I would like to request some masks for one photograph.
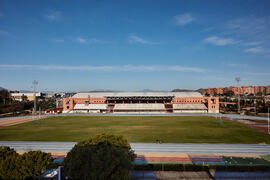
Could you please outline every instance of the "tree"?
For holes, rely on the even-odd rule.
[[[5,146],[1,146],[0,149],[0,179],[7,180],[12,179],[17,180],[22,179],[19,171],[20,165],[18,164],[20,156],[19,155],[15,150]]]
[[[93,145],[106,144],[119,147],[123,147],[126,148],[131,149],[130,145],[126,139],[121,135],[105,134],[99,134],[101,135],[96,135],[95,137],[85,140],[78,142],[79,147],[80,146],[85,145]]]
[[[82,141],[75,145],[72,149],[67,155],[64,161],[64,170],[69,179],[82,179],[86,180],[90,179],[103,180],[122,180],[129,179],[130,170],[132,169],[135,156],[133,151],[127,141],[122,136],[110,135],[103,134],[87,140]]]
[[[27,101],[27,96],[26,96],[23,94],[21,98],[23,102],[26,101]]]
[[[37,179],[46,169],[48,167],[51,165],[53,158],[52,160],[51,154],[42,152],[40,151],[30,151],[21,155],[18,154],[15,150],[8,147],[0,147],[0,179],[6,180],[10,180],[10,179],[14,180],[35,179]]]
[[[270,101],[267,101],[265,104],[266,107],[269,108],[270,108]]]
[[[10,94],[8,90],[4,89],[3,89],[1,90],[0,91],[0,98],[4,105],[5,103],[6,105],[6,101],[10,99]]]
[[[229,96],[230,97],[234,95],[234,92],[231,90],[229,90],[224,93],[225,96]]]
[[[262,96],[264,94],[261,92],[257,92],[256,96],[257,95],[258,96]]]
[[[52,164],[53,160],[50,153],[47,153],[39,151],[30,151],[26,153],[24,153],[21,157],[21,167],[20,169],[23,179],[37,179],[47,168],[49,166]]]

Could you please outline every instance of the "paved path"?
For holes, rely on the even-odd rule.
[[[153,153],[166,154],[203,154],[224,155],[263,155],[270,154],[270,145],[260,144],[180,144],[166,143],[162,144],[148,143],[131,143],[132,149],[136,151],[134,152],[140,154],[146,153],[149,154]],[[0,141],[0,146],[9,146],[13,148],[18,151],[40,150],[47,152],[62,152],[64,153],[69,151],[75,144],[75,142],[30,142],[24,141],[26,142],[20,141],[22,142],[14,141]]]

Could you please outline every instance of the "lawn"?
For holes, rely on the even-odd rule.
[[[70,117],[53,117],[41,120],[41,124],[37,121],[33,124],[30,122],[25,123],[8,127],[0,128],[0,140],[3,141],[77,141],[85,139],[97,134],[104,133],[111,133],[124,135],[128,140],[130,142],[154,142],[158,139],[165,143],[250,143],[254,144],[259,143],[270,143],[270,137],[253,129],[248,128],[239,123],[227,120],[223,120],[222,126],[218,123],[216,121],[214,117],[207,117],[203,116],[199,117],[178,117],[158,116],[154,117],[144,116],[104,116],[74,117],[68,116]]]

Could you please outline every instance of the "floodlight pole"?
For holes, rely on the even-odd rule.
[[[33,98],[34,96],[34,114],[36,114],[36,105],[37,107],[36,102],[36,87],[38,83],[38,82],[39,81],[35,80],[31,83],[33,84],[33,88],[34,92],[32,93],[34,93]]]
[[[240,77],[235,78],[236,82],[237,80],[238,92],[238,112],[240,115],[240,96],[239,85],[240,79],[241,81]]]
[[[270,134],[269,129],[269,112],[270,108],[268,108],[268,119],[267,123],[268,127],[267,125],[268,133],[269,134]]]

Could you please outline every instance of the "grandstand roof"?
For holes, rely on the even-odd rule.
[[[88,93],[78,93],[74,95],[73,94],[73,98],[88,98],[88,96],[96,98],[97,97],[127,97],[134,96],[132,97],[138,96],[142,97],[143,96],[156,96],[154,97],[161,96],[167,96],[184,97],[204,97],[198,92],[92,92]]]

